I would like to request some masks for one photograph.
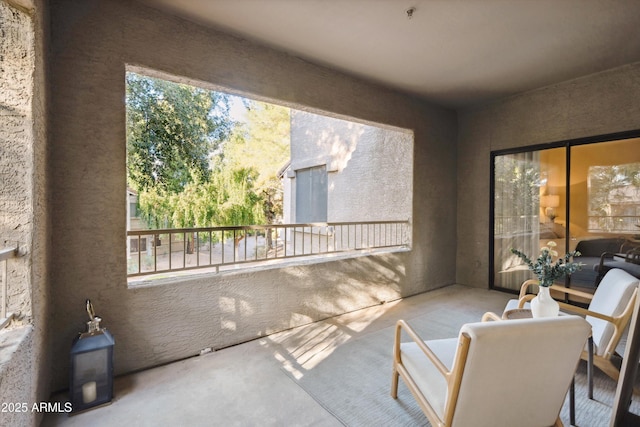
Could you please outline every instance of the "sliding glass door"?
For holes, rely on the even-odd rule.
[[[564,148],[539,150],[494,156],[494,194],[493,203],[494,209],[493,258],[494,278],[493,283],[495,287],[518,290],[521,283],[531,277],[527,268],[520,259],[511,253],[512,248],[518,249],[534,258],[539,252],[541,245],[553,239],[560,248],[564,248],[566,234],[561,217],[564,212],[560,202],[566,193],[564,184],[566,159]]]
[[[499,152],[492,155],[493,178],[491,259],[493,268],[490,277],[493,287],[517,291],[523,281],[534,277],[523,262],[511,253],[512,248],[521,250],[533,259],[539,254],[540,248],[554,241],[560,254],[577,249],[584,253],[580,260],[586,263],[585,267],[562,283],[592,292],[597,285],[597,272],[595,268],[603,251],[620,251],[640,244],[640,137],[589,143],[578,141],[562,143],[553,148],[537,148],[512,152]]]

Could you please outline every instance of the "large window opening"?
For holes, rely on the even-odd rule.
[[[328,256],[340,253],[409,248],[411,241],[410,222],[412,209],[413,135],[411,131],[335,118],[200,87],[172,76],[150,77],[144,70],[133,68],[126,73],[127,146],[127,237],[128,275],[132,277],[204,268],[216,270],[303,256]]]
[[[556,243],[559,254],[578,249],[582,255],[575,260],[584,264],[583,269],[558,282],[593,293],[600,277],[599,265],[602,253],[609,252],[624,256],[627,251],[640,247],[640,137],[597,142],[573,141],[558,144],[552,148],[536,148],[497,152],[492,155],[493,216],[491,284],[496,288],[518,290],[523,281],[535,277],[517,256],[511,253],[512,248],[519,249],[534,259],[549,241]],[[628,267],[631,273],[639,268],[623,262],[622,267]]]

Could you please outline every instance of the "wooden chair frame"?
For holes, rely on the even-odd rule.
[[[392,376],[391,395],[395,400],[397,397],[399,376],[402,376],[403,380],[425,414],[432,426],[437,427],[446,427],[452,425],[465,366],[470,346],[471,338],[465,333],[460,334],[458,346],[451,370],[449,370],[431,349],[427,346],[422,338],[403,320],[397,320],[394,344],[394,356]],[[442,420],[434,410],[411,377],[402,363],[400,347],[401,343],[401,334],[403,330],[408,334],[426,356],[430,360],[445,379],[447,384],[447,397]],[[559,416],[553,427],[560,427],[564,426]]]
[[[406,385],[433,426],[449,426],[452,422],[463,373],[470,345],[470,337],[465,334],[461,334],[458,350],[451,370],[447,369],[443,363],[425,343],[423,339],[403,320],[397,320],[394,344],[394,358],[392,376],[391,397],[397,399],[398,380],[401,375]],[[400,349],[402,329],[408,334],[426,356],[443,376],[447,383],[447,404],[445,408],[444,419],[440,418],[421,392],[402,363]]]
[[[629,322],[633,313],[633,309],[638,291],[637,287],[633,292],[628,303],[621,314],[615,317],[609,316],[580,307],[559,301],[558,302],[562,311],[566,311],[585,316],[590,316],[604,320],[610,323],[614,326],[614,332],[605,349],[603,355],[593,354],[593,364],[612,379],[617,382],[620,374],[618,368],[612,363],[611,359],[621,338],[625,328]],[[526,303],[535,297],[535,294],[528,294],[527,290],[530,285],[538,285],[539,281],[535,279],[530,279],[523,283],[520,291],[518,308],[523,308]],[[583,298],[589,301],[593,300],[593,294],[557,285],[551,285],[550,290]],[[588,352],[586,350],[582,352],[582,360],[589,360]],[[592,383],[592,378],[589,378],[590,388]]]

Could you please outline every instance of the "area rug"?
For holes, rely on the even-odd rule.
[[[390,396],[393,339],[395,331],[394,326],[383,329],[351,339],[332,350],[331,354],[301,376],[295,376],[285,370],[290,377],[322,406],[346,426],[426,426],[430,424],[401,379],[397,401]],[[585,363],[581,361],[576,376],[576,425],[583,427],[601,427],[609,425],[615,393],[615,383],[596,369],[594,401],[587,398]],[[409,321],[424,339],[433,339],[457,336],[457,332],[463,323],[477,320],[481,314],[472,309],[463,314],[437,310]],[[569,409],[567,396],[561,415],[564,425],[569,426]],[[639,395],[634,397],[630,410],[636,414],[640,413]]]

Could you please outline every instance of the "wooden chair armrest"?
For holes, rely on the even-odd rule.
[[[616,318],[586,309],[576,306],[562,302],[558,302],[559,305],[562,311],[567,311],[585,316],[589,316],[598,318],[616,324]]]
[[[527,294],[519,299],[518,308],[522,309],[523,308],[524,308],[525,303],[528,302],[537,296],[534,294]]]
[[[559,301],[557,301],[562,311],[567,311],[585,316],[590,316],[594,317],[616,324],[616,319],[610,316],[588,310],[581,307],[576,306]],[[519,300],[518,308],[524,308],[525,303],[533,299],[536,295],[528,294]],[[560,287],[562,290],[571,288],[566,288]],[[580,295],[583,292],[577,291]],[[485,316],[487,315],[485,312]]]
[[[584,298],[590,301],[593,299],[593,294],[558,285],[551,285],[550,290],[572,295]]]
[[[450,371],[446,367],[429,347],[425,343],[423,339],[403,320],[398,320],[396,326],[396,331],[394,345],[394,357],[396,361],[400,361],[400,354],[401,334],[403,329],[423,352],[426,356],[443,375],[446,379],[450,375]]]
[[[519,298],[520,299],[526,295],[528,290],[529,286],[534,285],[539,285],[539,281],[536,279],[531,279],[524,281],[522,285],[520,291],[518,299]]]
[[[482,322],[489,321],[498,321],[503,319],[495,313],[493,312],[486,312],[482,317]]]
[[[557,285],[551,285],[550,290],[581,297],[590,301],[593,299],[593,294]],[[518,308],[523,308],[526,302],[530,301],[537,295],[531,294],[526,294],[519,298]],[[598,312],[594,317],[602,316]],[[570,307],[575,307],[568,304],[565,304]],[[523,289],[525,287],[526,281],[523,285]]]

